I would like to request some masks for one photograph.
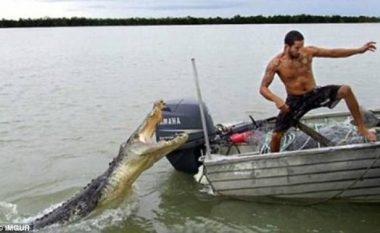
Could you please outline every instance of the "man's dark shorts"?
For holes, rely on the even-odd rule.
[[[299,119],[309,111],[321,107],[327,107],[332,108],[336,106],[340,99],[337,98],[337,92],[341,86],[337,85],[330,85],[322,87],[318,87],[311,91],[302,95],[288,95],[286,100],[286,104],[290,107],[290,111],[285,113],[281,111],[277,117],[275,128],[274,131],[277,132],[284,132],[297,123]]]

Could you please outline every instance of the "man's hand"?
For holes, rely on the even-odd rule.
[[[377,43],[372,41],[370,42],[368,42],[361,47],[360,49],[360,53],[364,53],[368,51],[374,52],[377,49],[375,45]]]
[[[290,111],[290,108],[285,102],[281,105],[276,107],[282,112],[286,112],[285,113]]]

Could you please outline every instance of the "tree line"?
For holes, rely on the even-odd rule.
[[[49,18],[49,17],[33,19],[28,18],[26,19],[21,18],[17,20],[12,20],[4,19],[0,20],[0,28],[17,27],[49,27],[82,26],[111,26],[156,25],[190,25],[213,24],[282,24],[305,23],[380,23],[380,17],[358,16],[341,16],[337,15],[327,16],[307,15],[303,14],[301,15],[286,15],[264,16],[260,15],[256,16],[243,16],[237,15],[230,18],[212,17],[208,18],[194,17],[189,16],[185,17],[148,18],[86,18],[82,17],[62,18]]]

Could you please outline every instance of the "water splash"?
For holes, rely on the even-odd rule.
[[[109,227],[113,227],[118,226],[125,222],[128,218],[138,207],[138,200],[132,194],[132,197],[126,198],[129,200],[124,200],[121,204],[114,208],[106,209],[97,214],[91,214],[86,218],[83,219],[76,222],[64,224],[54,224],[45,228],[39,230],[39,232],[75,232],[101,232],[105,229]],[[0,202],[0,222],[15,223],[27,224],[40,217],[50,212],[60,206],[63,202],[54,204],[36,214],[32,216],[24,217],[19,214],[17,210],[17,205],[15,204],[4,202]]]
[[[102,212],[101,214],[87,218],[81,221],[64,226],[64,230],[61,232],[101,232],[105,229],[111,227],[119,226],[123,224],[132,214],[138,207],[138,202],[134,201],[127,201],[118,207],[114,209],[108,209]],[[57,232],[56,231],[51,232]]]
[[[18,215],[17,206],[16,204],[5,202],[1,202],[0,200],[0,222],[10,222]]]

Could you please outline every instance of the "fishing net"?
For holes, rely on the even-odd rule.
[[[365,138],[358,133],[356,127],[349,122],[342,123],[336,123],[325,125],[316,125],[315,130],[328,139],[337,146],[344,145],[361,143],[368,142]],[[284,136],[281,143],[281,147],[280,151],[294,151],[298,150],[316,148],[320,147],[320,144],[308,135],[301,131],[292,127]],[[270,152],[271,132],[269,132],[263,137],[254,139],[256,142],[261,140],[261,144],[260,153],[262,154]]]

